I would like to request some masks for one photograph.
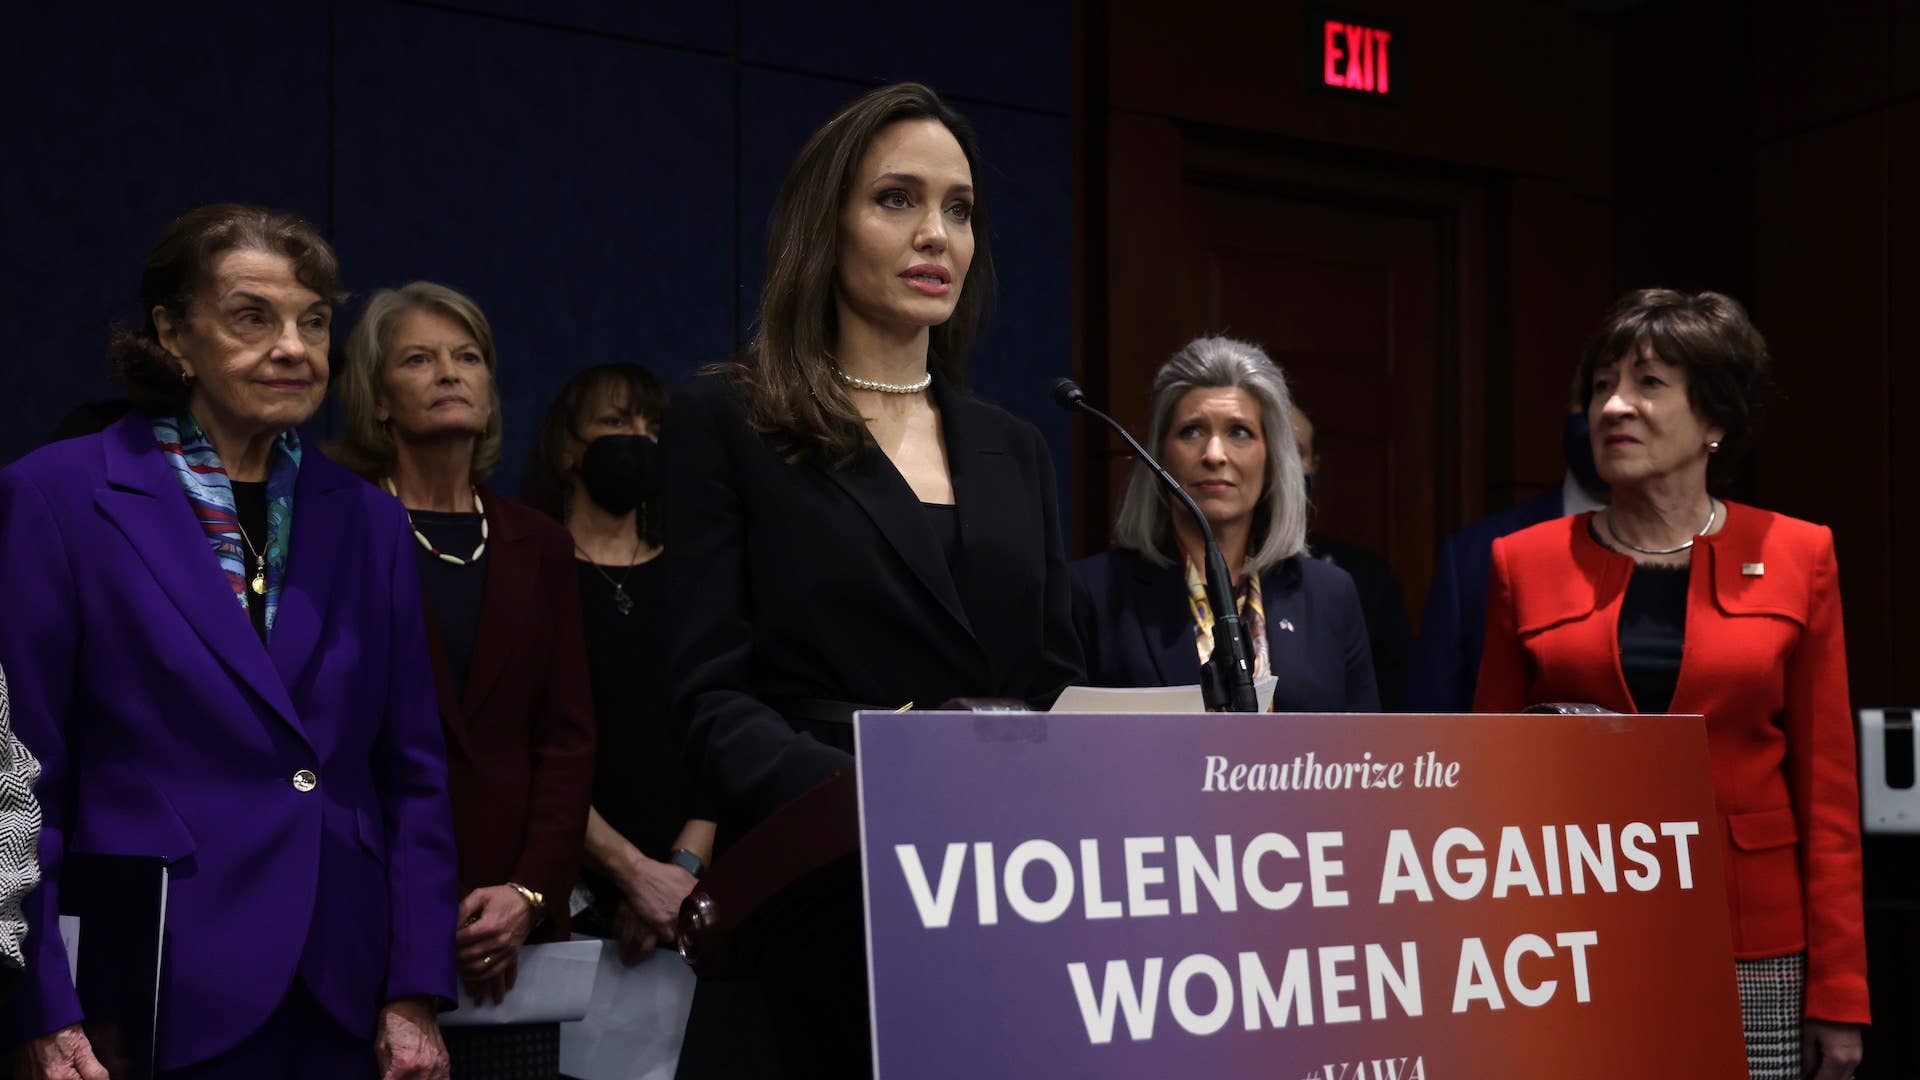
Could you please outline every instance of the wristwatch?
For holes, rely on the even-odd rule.
[[[706,865],[697,854],[682,848],[677,848],[670,851],[668,862],[685,870],[696,880],[702,876]]]

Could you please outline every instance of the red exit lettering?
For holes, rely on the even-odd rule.
[[[1389,48],[1392,36],[1388,31],[1329,20],[1324,23],[1324,81],[1327,86],[1380,94],[1389,93],[1390,59]]]

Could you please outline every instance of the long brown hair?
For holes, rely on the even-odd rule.
[[[872,441],[864,420],[835,375],[831,355],[838,333],[835,298],[839,224],[859,164],[878,133],[896,122],[931,119],[943,125],[959,143],[978,187],[984,174],[972,126],[924,84],[901,83],[875,89],[845,107],[809,138],[782,184],[768,240],[767,269],[759,305],[757,329],[746,361],[724,368],[745,393],[751,423],[792,461],[815,453],[832,462],[847,462]],[[951,319],[929,331],[929,363],[956,385],[964,387],[964,357],[983,323],[995,289],[995,274],[988,241],[986,200],[976,195],[971,221],[975,247],[969,272]]]

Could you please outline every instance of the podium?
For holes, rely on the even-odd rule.
[[[1367,1076],[1740,1077],[1746,1068],[1703,719],[1636,715],[1112,715],[861,713],[856,722],[858,777],[827,783],[741,840],[706,880],[705,919],[689,904],[693,958],[717,963],[726,950],[701,933],[750,921],[726,862],[760,847],[793,870],[844,860],[850,808],[858,830],[876,1076],[894,1078],[1147,1075],[1285,1078]]]

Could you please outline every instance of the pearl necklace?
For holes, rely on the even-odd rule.
[[[1710,512],[1706,523],[1701,530],[1682,544],[1664,549],[1651,549],[1643,548],[1623,539],[1614,528],[1609,511],[1605,521],[1607,533],[1615,543],[1638,553],[1651,556],[1662,556],[1680,553],[1691,548],[1699,536],[1709,532],[1717,519],[1717,500],[1710,498]]]
[[[482,501],[475,487],[470,490],[475,512],[480,515],[480,543],[466,559],[439,551],[413,522],[410,511],[403,504],[403,509],[407,514],[411,530],[415,539],[429,554],[452,565],[463,566],[471,565],[481,558],[486,548],[489,536],[489,527]],[[398,494],[392,478],[388,476],[383,478],[383,485],[386,491],[398,500]]]
[[[878,392],[905,395],[919,393],[928,389],[931,383],[931,372],[916,381],[908,384],[894,384],[869,380],[852,375],[836,366],[834,370],[841,379],[855,388]]]

